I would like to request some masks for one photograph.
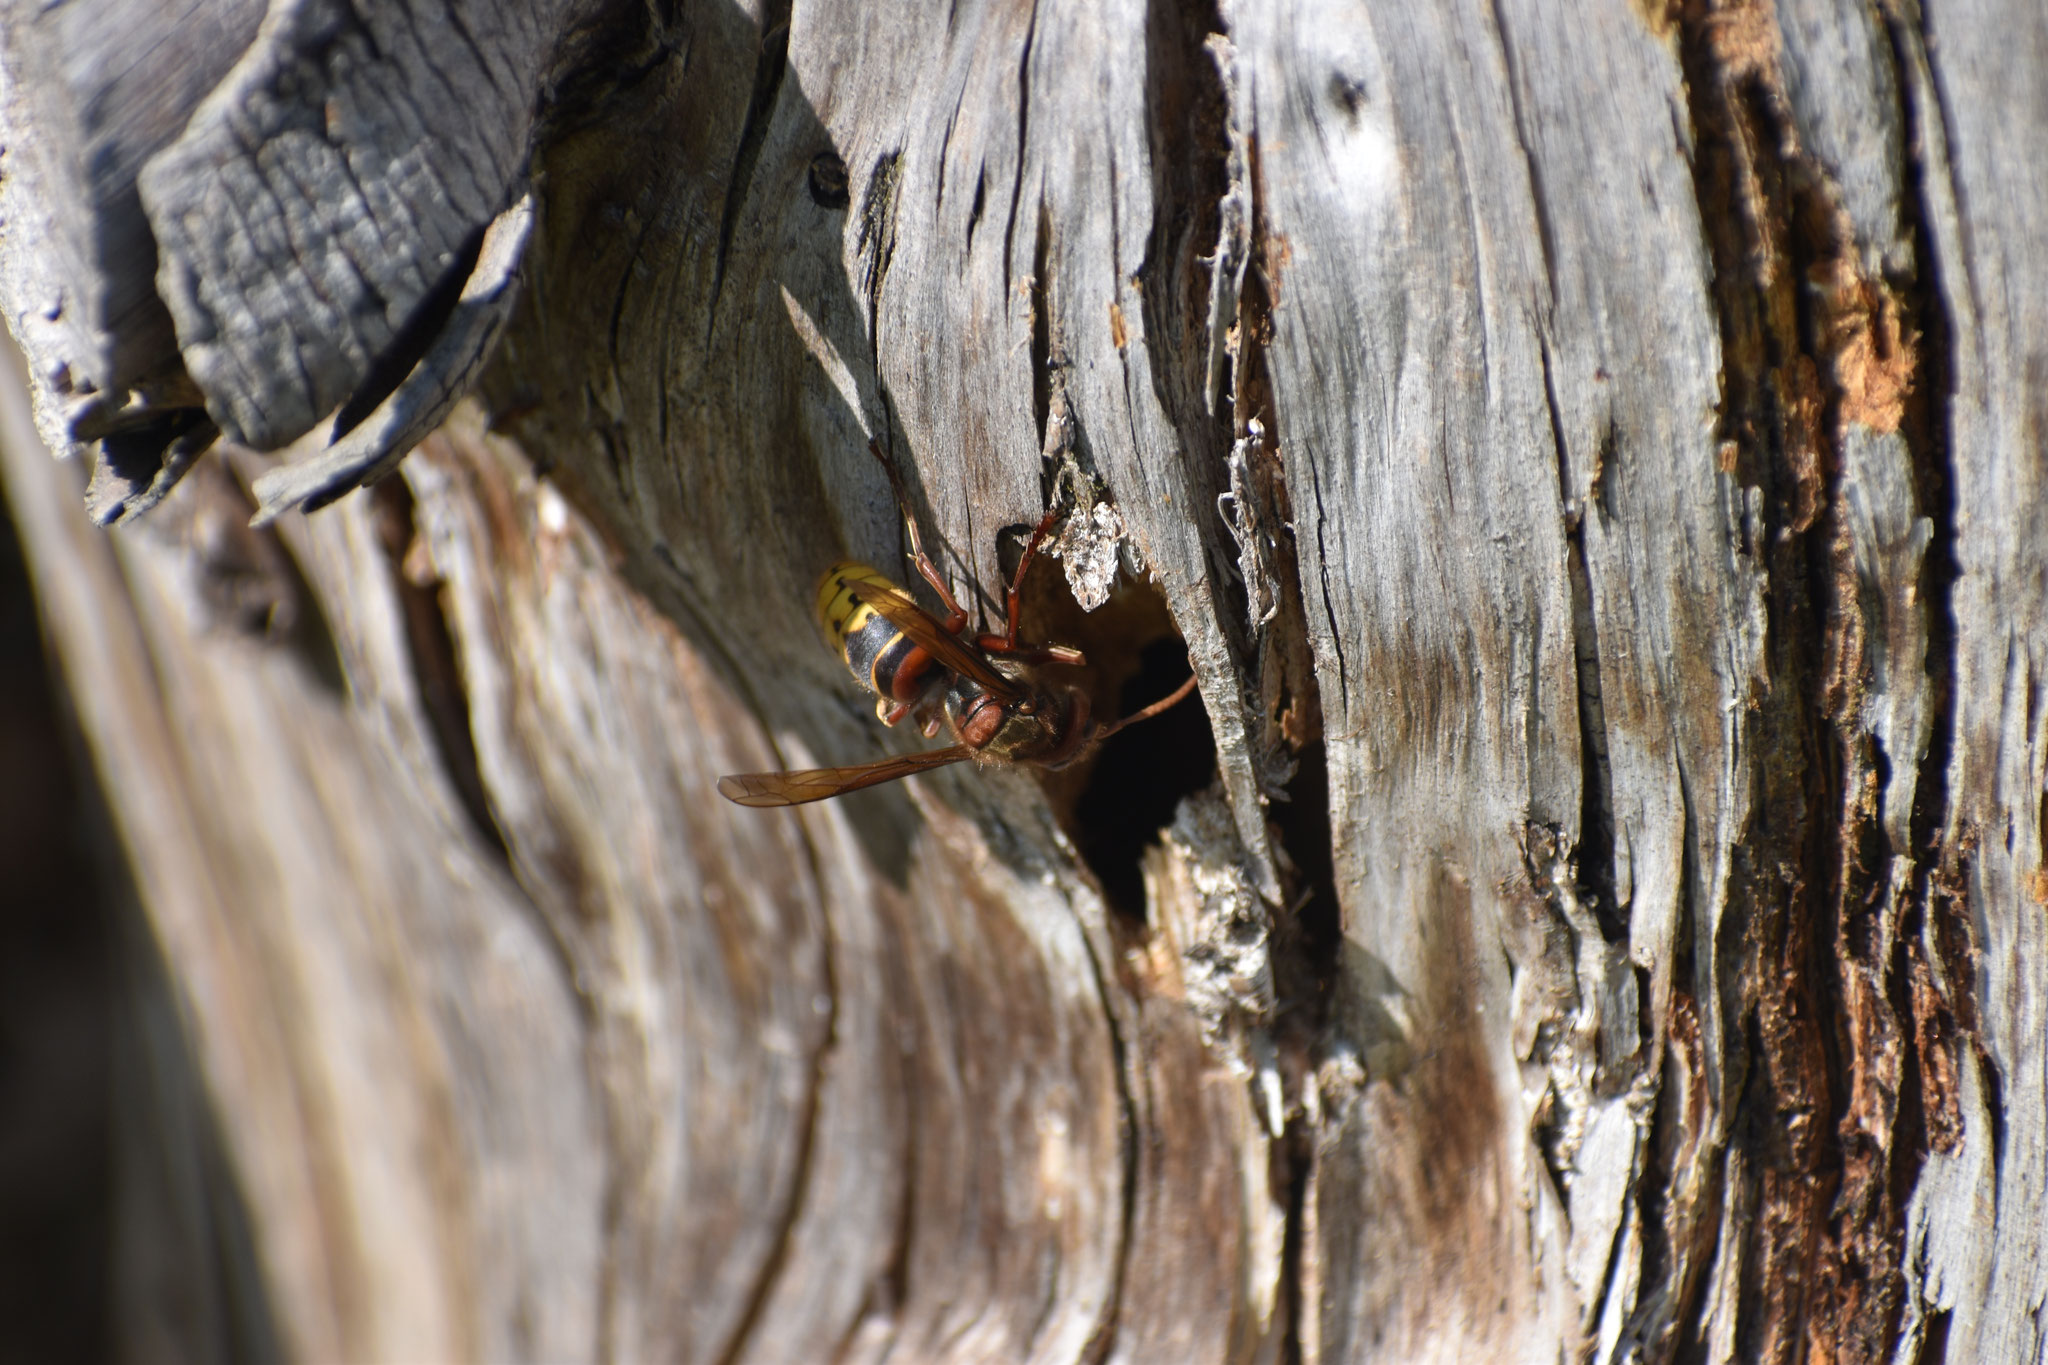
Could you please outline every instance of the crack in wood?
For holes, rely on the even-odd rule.
[[[976,175],[975,188],[966,229],[966,252],[971,255],[975,233],[982,219],[985,210],[987,170],[985,162],[978,166]]]
[[[705,310],[706,344],[708,349],[715,329],[732,238],[749,193],[759,157],[770,126],[787,67],[787,56],[791,0],[770,0],[761,18],[762,28],[752,92],[736,148],[716,238],[712,282]]]
[[[1031,375],[1033,412],[1039,449],[1046,450],[1058,377],[1054,369],[1049,275],[1051,270],[1052,230],[1050,210],[1042,197],[1038,201],[1033,250],[1033,268],[1029,283],[1030,337],[1029,363]],[[1070,411],[1062,393],[1060,407],[1063,420],[1053,435],[1063,444],[1063,455],[1072,452],[1075,434]]]
[[[876,391],[881,397],[885,430],[880,434],[887,448],[896,425],[889,411],[890,402],[881,366],[882,348],[879,335],[879,316],[881,293],[894,255],[897,201],[901,172],[901,151],[891,150],[879,155],[866,183],[858,215],[856,254],[862,269],[861,292],[867,311],[868,337]]]
[[[1028,145],[1030,94],[1030,61],[1038,17],[1038,0],[1033,0],[1018,58],[1018,112],[1014,170],[1004,232],[1002,266],[1005,297],[1009,297],[1013,287],[1014,238],[1018,212],[1024,196],[1024,177]]]
[[[1267,360],[1283,245],[1270,240],[1250,91],[1237,70],[1238,53],[1221,7],[1205,5],[1167,20],[1157,6],[1150,27],[1170,41],[1153,40],[1173,69],[1152,82],[1178,81],[1174,99],[1154,95],[1156,137],[1189,128],[1175,143],[1198,149],[1185,179],[1153,176],[1162,207],[1147,263],[1185,274],[1185,285],[1157,280],[1144,293],[1148,350],[1159,367],[1175,337],[1186,335],[1180,358],[1194,363],[1183,422],[1210,421],[1224,428],[1228,491],[1214,500],[1215,524],[1236,543],[1244,596],[1217,595],[1229,632],[1249,669],[1242,685],[1254,700],[1254,772],[1262,790],[1278,801],[1266,819],[1286,905],[1275,907],[1267,954],[1276,1003],[1268,1040],[1280,1073],[1282,1127],[1270,1152],[1284,1196],[1274,1312],[1280,1360],[1299,1363],[1304,1357],[1304,1315],[1310,1312],[1306,1258],[1323,1252],[1308,1232],[1317,1133],[1305,1087],[1312,1087],[1340,969],[1342,937],[1321,700],[1310,646],[1292,503],[1280,449],[1289,436],[1280,423]],[[1324,605],[1333,644],[1342,649],[1325,582]],[[1195,242],[1214,243],[1207,257],[1193,255]]]
[[[1700,875],[1695,849],[1700,829],[1684,756],[1674,754],[1682,816],[1678,892],[1681,923],[1673,939],[1678,948],[1664,1034],[1663,1080],[1650,1118],[1649,1135],[1635,1189],[1643,1223],[1642,1281],[1663,1287],[1638,1301],[1620,1337],[1623,1342],[1638,1342],[1667,1351],[1704,1348],[1714,1303],[1711,1254],[1729,1193],[1725,1175],[1716,1171],[1705,1182],[1705,1195],[1679,1187],[1676,1176],[1700,1168],[1697,1147],[1709,1143],[1722,1146],[1712,1105],[1722,1088],[1715,1077],[1722,1040],[1705,1038],[1701,1011],[1687,988],[1701,979],[1691,947],[1700,917],[1695,890]]]
[[[1956,397],[1954,324],[1946,304],[1942,267],[1933,246],[1934,212],[1928,200],[1929,137],[1947,145],[1946,119],[1933,84],[1916,58],[1925,35],[1909,25],[1898,3],[1879,5],[1898,78],[1909,228],[1914,249],[1913,278],[1918,287],[1917,327],[1921,338],[1922,380],[1909,399],[1901,430],[1918,478],[1918,504],[1932,525],[1916,588],[1926,614],[1925,672],[1930,702],[1926,745],[1915,772],[1907,849],[1912,884],[1897,936],[1916,956],[1907,967],[1917,1041],[1908,1058],[1922,1069],[1925,1139],[1934,1150],[1953,1153],[1963,1138],[1957,1085],[1956,1032],[1959,1012],[1975,1033],[1972,991],[1977,978],[1962,954],[1941,965],[1941,978],[1962,997],[1951,1002],[1934,980],[1923,950],[1940,956],[1947,940],[1969,943],[1968,897],[1941,895],[1941,885],[1955,869],[1942,869],[1942,834],[1951,813],[1948,780],[1955,743],[1956,711],[1954,691],[1958,629],[1954,593],[1960,571],[1952,454],[1944,443]],[[1946,908],[1960,934],[1946,934],[1935,912]]]
[[[1560,493],[1564,508],[1568,574],[1571,602],[1582,791],[1576,854],[1576,876],[1587,891],[1604,937],[1611,943],[1627,937],[1627,927],[1622,907],[1618,904],[1614,843],[1613,780],[1602,682],[1597,621],[1593,609],[1593,590],[1585,552],[1584,518],[1588,509],[1571,498],[1570,454],[1558,402],[1550,343],[1545,339],[1538,341],[1546,402],[1559,471]]]
[[[1708,15],[1695,5],[1680,16],[1680,47],[1698,140],[1694,173],[1715,271],[1725,355],[1722,421],[1736,476],[1763,489],[1770,691],[1755,706],[1759,843],[1745,839],[1730,897],[1734,988],[1753,1005],[1736,1112],[1773,1114],[1773,1126],[1731,1131],[1759,1213],[1743,1233],[1745,1273],[1726,1331],[1758,1359],[1789,1360],[1817,1332],[1849,1360],[1888,1359],[1900,1333],[1907,1192],[1930,1136],[1918,1101],[1935,1056],[1903,1021],[1918,1016],[1911,938],[1930,906],[1930,862],[1947,804],[1943,782],[1953,726],[1946,680],[1954,631],[1949,604],[1954,529],[1942,504],[1946,329],[1932,272],[1920,159],[1910,157],[1918,257],[1911,281],[1869,278],[1858,257],[1883,245],[1859,242],[1828,169],[1801,146],[1772,14],[1746,5]],[[1934,514],[1933,546],[1915,569],[1923,603],[1898,609],[1906,655],[1886,662],[1886,603],[1869,595],[1847,464],[1901,428],[1920,478],[1919,507]],[[1924,659],[1936,699],[1930,730],[1874,731],[1866,718],[1874,686],[1913,690]],[[1909,823],[1885,811],[1899,763],[1911,765],[1911,838],[1885,837]],[[1890,52],[1897,73],[1908,66],[1894,16]]]
[[[408,653],[423,719],[450,785],[484,848],[509,868],[511,853],[492,815],[486,786],[480,768],[455,636],[441,601],[442,586],[415,516],[415,497],[403,479],[387,479],[371,489],[379,540],[390,567],[392,589],[401,607]]]
[[[830,898],[820,895],[818,903],[820,994],[825,1006],[821,1037],[812,1056],[797,1127],[795,1155],[787,1177],[788,1195],[776,1219],[770,1247],[757,1269],[753,1286],[723,1348],[713,1357],[722,1365],[735,1365],[744,1360],[756,1328],[781,1281],[783,1268],[789,1258],[810,1191],[826,1075],[832,1055],[837,1051],[840,1001],[835,954],[837,946],[830,923]],[[797,838],[808,864],[812,884],[821,890],[830,884],[811,829],[806,827]]]

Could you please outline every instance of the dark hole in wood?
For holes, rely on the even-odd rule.
[[[1215,744],[1198,692],[1164,713],[1111,737],[1087,757],[1060,771],[1038,771],[1056,815],[1118,912],[1142,923],[1146,911],[1140,858],[1173,818],[1177,802],[1215,780]],[[1095,718],[1106,726],[1169,694],[1190,676],[1186,648],[1160,592],[1150,584],[1120,573],[1106,601],[1092,612],[1083,611],[1068,587],[1062,565],[1042,549],[1023,585],[1020,640],[1074,646],[1086,655],[1085,667],[1045,665],[1047,678],[1085,689]],[[998,559],[1004,574],[1011,574],[1032,527],[1018,524],[999,533]],[[1004,607],[998,590],[981,603],[992,628],[999,630]]]
[[[1198,693],[1163,714],[1114,735],[1100,748],[1087,783],[1073,806],[1072,828],[1077,848],[1101,884],[1111,905],[1120,913],[1142,920],[1146,910],[1140,861],[1145,851],[1173,819],[1178,802],[1213,782],[1216,763],[1213,735]],[[1153,642],[1140,651],[1137,671],[1120,688],[1114,715],[1129,715],[1177,688],[1190,672],[1184,646],[1176,634]]]
[[[1930,1313],[1927,1319],[1920,1347],[1914,1358],[1915,1365],[1938,1365],[1948,1359],[1948,1342],[1952,1320],[1952,1309],[1939,1309]]]
[[[1313,979],[1306,983],[1283,981],[1293,995],[1312,989],[1318,997],[1336,977],[1341,937],[1341,919],[1335,876],[1325,744],[1318,740],[1306,745],[1297,757],[1297,772],[1287,788],[1288,801],[1274,801],[1268,813],[1280,832],[1280,843],[1294,866],[1293,893],[1297,898],[1295,922]]]
[[[836,152],[828,150],[816,155],[809,164],[807,180],[810,197],[817,206],[833,210],[844,209],[849,205],[849,180],[847,168]]]
[[[1355,121],[1360,117],[1360,112],[1369,102],[1369,94],[1363,81],[1356,77],[1342,72],[1333,72],[1329,81],[1329,91],[1332,102],[1338,105]]]
[[[1301,1269],[1306,1228],[1307,1195],[1314,1163],[1314,1137],[1304,1116],[1297,1115],[1288,1119],[1283,1141],[1273,1145],[1269,1159],[1274,1168],[1273,1186],[1286,1192],[1286,1218],[1283,1228],[1281,1283],[1279,1287],[1284,1326],[1280,1359],[1287,1365],[1300,1365],[1304,1358],[1300,1329],[1305,1308]]]

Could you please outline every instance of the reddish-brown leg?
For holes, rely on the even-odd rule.
[[[976,637],[976,645],[986,652],[1005,656],[1026,664],[1055,663],[1069,665],[1083,665],[1086,661],[1080,650],[1061,645],[1019,646],[1021,587],[1038,550],[1058,515],[1055,509],[1047,512],[1027,542],[1007,591],[1007,629],[1004,635],[984,634]]]
[[[976,638],[977,645],[986,651],[1012,657],[1024,663],[1085,664],[1082,652],[1065,646],[1020,647],[1016,642],[1020,631],[1021,587],[1038,551],[1060,513],[1056,508],[1047,511],[1028,539],[1006,593],[1006,630],[1003,635],[983,634]],[[969,619],[922,546],[921,534],[903,489],[899,471],[878,440],[870,439],[870,451],[884,467],[903,518],[911,549],[911,558],[918,572],[938,595],[948,614],[943,624],[948,633],[958,634]]]
[[[938,595],[948,614],[941,624],[949,634],[958,634],[965,626],[969,616],[953,596],[936,567],[923,548],[920,531],[907,499],[898,470],[877,439],[870,439],[870,451],[883,466],[892,486],[892,491],[903,519],[910,544],[912,561],[919,573]]]
[[[948,634],[958,634],[967,624],[968,614],[957,602],[934,564],[922,549],[915,522],[906,514],[906,521],[912,545],[913,561],[920,574],[938,595],[948,614],[942,623]]]
[[[1027,542],[1007,591],[1007,627],[999,653],[1018,654],[1017,642],[1020,626],[1020,601],[1022,584],[1040,546],[1059,514],[1055,508],[1047,511]]]

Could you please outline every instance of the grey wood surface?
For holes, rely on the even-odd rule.
[[[311,1359],[1068,1360],[2035,1360],[2043,1355],[2048,601],[2042,395],[2048,374],[2048,18],[2031,3],[1525,4],[1110,4],[486,6],[390,12],[306,3],[213,11],[174,78],[167,41],[122,65],[75,7],[0,13],[1,287],[29,368],[6,434],[6,492],[250,1214],[260,1297],[284,1352]],[[1098,713],[1153,682],[1143,651],[1184,643],[1200,696],[1074,775],[955,769],[789,813],[736,809],[712,794],[720,773],[867,760],[917,743],[880,727],[811,621],[819,571],[850,555],[906,577],[900,516],[871,440],[891,451],[945,577],[984,615],[1027,527],[1055,502],[1072,512],[1026,594],[1028,628],[1085,649]],[[111,535],[87,529],[77,466],[49,463],[24,419],[31,394],[48,444],[94,450],[96,517],[150,514]],[[249,516],[336,498],[447,420],[374,489],[251,531]],[[1101,833],[1148,792],[1168,800],[1133,842]]]

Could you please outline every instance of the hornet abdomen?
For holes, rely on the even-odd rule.
[[[886,720],[924,698],[949,672],[869,604],[857,600],[853,589],[862,583],[899,593],[901,589],[875,569],[853,560],[834,564],[820,580],[817,603],[818,618],[856,680],[879,698],[877,712]]]

